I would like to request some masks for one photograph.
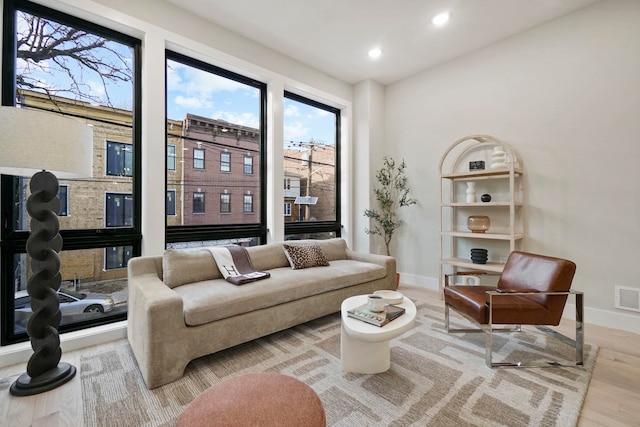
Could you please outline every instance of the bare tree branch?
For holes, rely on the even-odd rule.
[[[82,30],[23,12],[18,12],[17,55],[19,62],[17,81],[18,88],[40,91],[52,97],[57,95],[68,96],[83,100],[115,107],[109,95],[109,84],[132,81],[133,73],[128,56],[116,50],[117,45],[105,38]],[[67,77],[69,83],[60,83],[60,79],[55,78],[61,74]],[[51,83],[35,76],[41,75],[52,76]],[[101,84],[101,91],[96,91],[92,84],[93,82]]]

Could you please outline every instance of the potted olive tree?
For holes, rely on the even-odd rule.
[[[398,209],[402,207],[409,206],[417,203],[417,200],[410,196],[410,190],[407,179],[405,175],[406,164],[404,160],[398,165],[392,157],[386,156],[383,159],[383,166],[376,173],[377,186],[373,189],[377,205],[375,208],[365,210],[364,215],[371,220],[371,228],[365,229],[366,233],[372,235],[380,235],[384,240],[386,248],[386,254],[390,256],[390,245],[393,235],[397,229],[403,225],[403,221],[398,216]]]

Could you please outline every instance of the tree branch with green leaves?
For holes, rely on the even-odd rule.
[[[410,196],[410,188],[408,184],[408,180],[405,174],[406,164],[404,160],[399,164],[396,164],[395,160],[388,156],[383,157],[383,167],[376,172],[376,176],[377,186],[373,189],[377,205],[375,208],[365,210],[363,214],[371,220],[371,228],[365,229],[366,233],[372,235],[378,235],[383,237],[385,243],[387,255],[390,255],[390,244],[395,231],[403,225],[403,222],[398,215],[399,208],[416,204],[417,200]]]

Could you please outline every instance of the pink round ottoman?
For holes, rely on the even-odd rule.
[[[312,388],[303,382],[291,377],[276,373],[250,373],[224,380],[210,387],[192,401],[178,420],[177,427],[203,427],[208,426],[243,427],[258,426],[263,427],[282,426],[326,427],[325,413],[319,398]]]

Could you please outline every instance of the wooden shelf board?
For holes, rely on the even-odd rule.
[[[460,172],[445,174],[442,175],[442,178],[449,179],[480,179],[490,177],[508,177],[511,172],[507,169],[501,169],[499,170],[487,170],[464,172]],[[519,167],[514,170],[514,175],[518,176],[523,172]]]
[[[454,202],[448,202],[446,203],[442,203],[442,207],[510,207],[511,203],[509,202],[478,202],[474,203]],[[523,207],[523,202],[515,202],[513,206],[519,207]]]
[[[485,264],[478,264],[472,263],[470,259],[456,258],[449,258],[442,261],[445,264],[463,268],[485,271],[502,273],[504,266],[504,264],[496,262],[488,262]]]
[[[511,240],[511,234],[493,233],[488,232],[486,233],[475,233],[459,231],[446,231],[441,233],[444,236],[456,237],[473,238],[481,239],[498,240]],[[514,233],[514,240],[519,240],[524,237],[523,233]]]

